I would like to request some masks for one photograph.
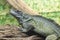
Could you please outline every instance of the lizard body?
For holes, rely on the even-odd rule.
[[[56,24],[53,20],[49,19],[46,18],[38,15],[34,15],[24,14],[23,12],[15,10],[11,10],[11,15],[12,15],[18,20],[19,24],[23,25],[22,26],[21,31],[24,32],[29,32],[27,31],[32,30],[44,36],[46,36],[46,40],[57,40],[60,36],[60,28],[58,24],[57,26],[57,22]]]

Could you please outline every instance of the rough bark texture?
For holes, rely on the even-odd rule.
[[[24,33],[20,32],[18,27],[16,26],[12,26],[14,25],[10,26],[12,25],[3,25],[5,26],[0,26],[0,40],[43,40],[43,38],[42,37],[38,37],[38,35],[32,35],[30,36]]]

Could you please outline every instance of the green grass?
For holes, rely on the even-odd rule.
[[[59,9],[60,11],[60,6],[58,5],[59,6],[53,5],[54,6],[50,5],[49,7],[48,3],[46,6],[46,4],[42,5],[46,8],[40,8],[43,6],[39,6],[40,3],[41,5],[40,0],[36,1],[36,0],[31,1],[33,0],[25,0],[26,3],[33,9],[39,12],[40,14],[41,12],[41,15],[47,18],[49,18],[55,20],[59,25],[60,23],[60,14]],[[9,11],[11,7],[9,4],[6,4],[4,7],[4,5],[6,2],[6,0],[0,0],[0,25],[12,24],[17,25],[18,25],[18,23],[16,19],[10,15]],[[59,0],[55,0],[58,2],[55,2],[60,4],[59,2],[60,2]],[[48,12],[51,10],[52,10],[52,12]],[[44,1],[42,0],[41,1],[44,3]],[[53,8],[56,8],[54,11]],[[47,11],[45,10],[47,7]],[[54,2],[53,0],[52,2]],[[49,2],[50,2],[50,1],[49,0]],[[52,8],[51,9],[51,7],[52,7]],[[50,9],[50,10],[49,11],[49,9]],[[43,12],[43,10],[44,10],[44,11]]]
[[[31,8],[39,12],[51,12],[56,11],[60,11],[60,0],[32,0],[34,1],[30,0],[24,0]]]

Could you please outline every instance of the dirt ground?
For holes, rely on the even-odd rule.
[[[40,36],[37,36],[39,35],[32,32],[27,33],[23,33],[18,29],[20,28],[14,25],[3,25],[5,26],[0,26],[0,40],[44,40],[44,38]]]

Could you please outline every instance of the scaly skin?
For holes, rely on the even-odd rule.
[[[15,10],[12,9],[11,11],[11,15],[12,15],[18,20],[19,24],[23,25],[21,26],[23,27],[19,30],[23,32],[29,32],[27,31],[32,30],[44,36],[46,36],[46,40],[57,40],[60,36],[60,29],[59,25],[56,24],[53,20],[49,19],[46,18],[38,15],[34,15],[24,14],[23,12]]]

